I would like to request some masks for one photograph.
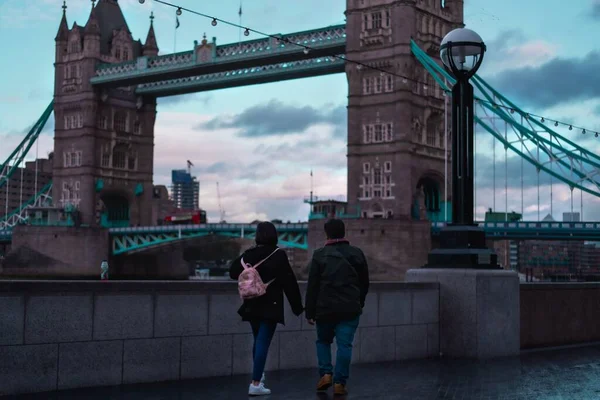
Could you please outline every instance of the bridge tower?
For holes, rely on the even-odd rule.
[[[55,126],[53,178],[53,197],[55,206],[62,208],[71,206],[78,210],[81,223],[91,226],[151,225],[152,212],[153,144],[156,100],[137,98],[132,87],[104,90],[94,89],[90,83],[98,64],[132,61],[140,55],[157,56],[158,50],[151,19],[150,27],[145,45],[133,39],[117,0],[99,0],[97,6],[93,0],[88,22],[83,26],[74,23],[70,29],[67,23],[66,5],[63,5],[63,14],[56,39],[54,104]]]
[[[443,93],[410,52],[411,37],[434,58],[439,59],[439,44],[446,33],[455,28],[463,26],[463,0],[347,0],[347,58],[390,72],[396,76],[348,63],[346,69],[349,88],[348,115],[348,195],[349,209],[359,209],[362,217],[370,218],[435,219],[443,216],[444,189],[445,153],[444,100]]]

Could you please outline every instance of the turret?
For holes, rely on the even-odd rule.
[[[445,0],[445,8],[450,10],[453,16],[453,19],[456,24],[452,29],[458,28],[464,26],[464,0]]]
[[[84,36],[84,51],[86,56],[98,56],[100,53],[100,40],[101,38],[99,22],[97,16],[96,7],[94,7],[94,1],[92,1],[92,8],[87,24],[85,25]]]
[[[67,7],[66,5],[66,1],[64,1],[62,6],[63,12],[62,18],[59,27],[57,34],[55,38],[56,45],[56,49],[55,60],[59,61],[62,55],[66,54],[67,50],[68,37],[69,31],[68,25],[66,17],[66,11]]]
[[[150,26],[147,37],[145,43],[143,47],[143,56],[154,56],[158,55],[158,47],[156,38],[153,26],[153,21],[154,17],[152,11],[150,18]]]

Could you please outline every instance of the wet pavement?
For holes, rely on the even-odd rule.
[[[527,353],[519,357],[480,362],[475,361],[442,359],[356,365],[352,367],[347,399],[409,399],[502,400],[525,399],[529,400],[586,399],[600,399],[600,345],[586,347]],[[101,400],[213,400],[246,399],[249,376],[234,376],[198,380],[67,391],[25,396],[4,397],[18,400],[73,400],[78,399]],[[306,400],[311,399],[333,399],[331,388],[327,394],[318,395],[313,389],[317,380],[316,370],[294,370],[267,373],[267,385],[274,393],[264,399]]]

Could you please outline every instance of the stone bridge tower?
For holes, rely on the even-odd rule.
[[[56,39],[54,104],[55,126],[53,180],[53,204],[60,208],[72,206],[79,210],[82,224],[107,227],[152,224],[153,172],[153,146],[156,100],[137,98],[132,87],[104,90],[95,88],[89,83],[99,64],[133,61],[137,57],[143,55],[154,56],[158,51],[152,20],[145,45],[133,39],[117,0],[99,0],[95,8],[93,0],[88,22],[83,26],[74,23],[70,29],[67,23],[66,6],[63,6],[63,14]]]
[[[348,120],[348,199],[350,211],[359,209],[362,217],[377,218],[424,219],[425,208],[430,218],[443,217],[445,156],[444,145],[444,94],[410,52],[411,37],[434,58],[439,59],[439,44],[446,33],[455,28],[463,26],[463,0],[347,0],[347,58],[396,74],[389,75],[348,62],[346,69],[349,87]]]

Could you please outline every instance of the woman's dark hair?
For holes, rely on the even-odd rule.
[[[276,246],[278,242],[278,236],[277,231],[274,225],[270,222],[260,222],[257,226],[255,241],[257,245],[265,245]]]
[[[330,219],[325,223],[324,228],[326,234],[329,239],[343,239],[345,236],[345,225],[343,221],[339,219]]]

